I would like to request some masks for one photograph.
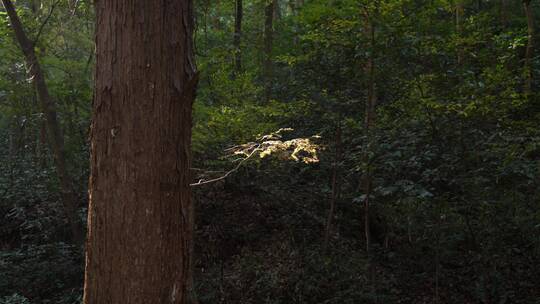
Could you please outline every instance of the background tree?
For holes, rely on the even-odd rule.
[[[270,96],[272,88],[273,66],[272,57],[274,34],[274,19],[275,15],[276,0],[266,0],[265,3],[264,42],[264,49],[263,72],[263,76],[265,84],[265,98],[267,102],[270,100]]]
[[[280,19],[273,10],[272,75],[270,83],[264,78],[266,0],[242,0],[241,71],[236,71],[236,1],[194,1],[194,50],[200,77],[193,113],[191,182],[196,206],[192,267],[198,303],[505,303],[534,303],[540,295],[538,224],[540,220],[539,151],[538,52],[530,55],[531,91],[526,93],[528,24],[523,1],[496,1],[404,0],[386,1],[328,0],[279,1]],[[70,229],[63,211],[53,152],[43,141],[45,118],[26,70],[26,64],[4,8],[0,8],[0,191],[0,303],[81,303],[84,259],[78,247],[70,242]],[[17,13],[31,41],[40,33],[34,48],[56,109],[59,126],[63,131],[68,168],[78,200],[86,202],[89,169],[88,140],[93,87],[95,14],[91,0],[16,0]],[[168,131],[163,119],[156,119],[135,138],[131,132],[149,122],[161,92],[171,92],[166,87],[154,93],[155,104],[137,112],[139,116],[106,126],[112,152],[127,135],[134,140],[120,154],[129,156],[152,143],[158,156],[166,155],[172,145],[157,143],[156,126]],[[154,73],[137,74],[150,59],[152,72],[163,51],[148,37],[147,56],[127,66],[134,79],[127,79],[125,69],[118,73],[130,87],[121,91],[118,84],[99,92],[116,96],[136,90],[148,98],[151,85],[143,81]],[[112,118],[135,113],[126,98],[123,108],[108,112],[108,104],[102,101],[100,110]],[[370,246],[366,248],[364,209],[366,196],[369,200]],[[539,1],[530,1],[529,8],[534,26],[538,27]],[[148,183],[127,194],[145,198],[140,192],[156,185]],[[364,8],[369,8],[374,40],[367,29]],[[358,182],[370,174],[370,195]],[[366,121],[374,95],[373,123],[367,128]],[[128,38],[130,51],[145,40]],[[127,51],[120,40],[109,53]],[[458,31],[455,5],[462,6]],[[171,72],[180,56],[166,62]],[[153,225],[132,228],[137,235]],[[102,165],[121,156],[111,153]],[[132,32],[126,21],[122,38]],[[78,208],[78,214],[83,220],[87,209]],[[304,162],[315,150],[316,158]],[[136,268],[133,261],[124,273]],[[101,17],[114,10],[100,10]],[[117,56],[114,67],[125,59]],[[140,17],[141,26],[151,21]],[[163,47],[165,59],[171,48]],[[154,8],[154,3],[137,4]]]
[[[243,0],[235,0],[235,24],[234,39],[233,43],[235,50],[235,69],[236,73],[241,72],[242,68],[241,43],[242,30],[243,8]]]
[[[28,69],[30,78],[37,92],[37,98],[40,104],[45,117],[49,142],[54,154],[56,172],[59,179],[63,205],[66,217],[71,229],[72,238],[77,243],[82,243],[83,239],[83,232],[77,212],[78,202],[72,188],[72,179],[67,169],[63,135],[57,120],[56,106],[49,93],[41,67],[36,55],[34,47],[35,42],[30,41],[25,32],[16,11],[14,6],[10,0],[2,0],[17,40],[24,55]],[[40,31],[35,39],[39,39]],[[51,10],[55,9],[52,6]],[[42,27],[46,25],[45,22]]]
[[[532,60],[534,53],[535,27],[534,16],[533,12],[531,8],[531,0],[524,0],[523,3],[527,21],[527,44],[525,56],[525,72],[526,76],[525,85],[525,93],[531,93],[533,84],[533,73]]]

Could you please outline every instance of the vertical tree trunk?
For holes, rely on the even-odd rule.
[[[34,15],[37,15],[38,11],[41,9],[42,5],[42,1],[40,0],[31,0],[29,4],[31,10]]]
[[[334,162],[332,170],[332,191],[329,209],[324,238],[324,242],[323,247],[325,252],[327,252],[329,245],[331,236],[333,232],[333,221],[335,214],[337,200],[339,199],[340,193],[339,170],[341,159],[341,114],[338,119],[335,137],[335,149]]]
[[[368,94],[365,106],[365,126],[369,144],[371,141],[372,129],[375,123],[375,109],[377,101],[375,81],[374,73],[375,71],[374,55],[375,43],[375,36],[374,27],[371,18],[368,13],[366,13],[365,28],[365,32],[368,36],[370,50],[368,59],[364,69],[366,74],[368,75]],[[372,174],[373,174],[371,166],[368,164],[362,180],[362,186],[366,196],[364,202],[364,217],[366,245],[366,250],[369,255],[371,244],[371,235],[370,212],[370,199],[372,191]],[[369,162],[366,151],[364,158],[365,162]]]
[[[508,0],[500,0],[500,14],[501,24],[504,29],[507,28],[508,24]]]
[[[235,55],[234,62],[235,60],[235,72],[240,74],[242,67],[242,62],[241,41],[242,31],[243,9],[243,0],[236,0],[235,5],[235,25],[234,38],[233,42]]]
[[[16,125],[17,124],[12,121],[16,121],[16,117],[14,120],[12,117],[12,120],[9,125],[9,129],[13,129],[8,132],[9,135],[8,140],[8,148],[9,158],[11,163],[14,163],[14,159],[16,154],[17,154],[16,140],[14,134],[15,136],[16,130]]]
[[[436,215],[437,216],[436,223],[436,238],[435,267],[435,302],[436,304],[440,303],[440,289],[439,291],[440,283],[440,278],[441,266],[440,262],[441,244],[441,209],[439,205],[438,207],[438,211]]]
[[[456,20],[456,30],[458,37],[459,41],[458,45],[457,56],[458,65],[461,66],[463,61],[463,52],[462,41],[461,41],[463,34],[463,26],[462,21],[464,14],[464,7],[463,0],[458,0],[456,4],[455,14]]]
[[[282,16],[281,13],[281,8],[279,0],[274,0],[274,20],[280,20]]]
[[[47,129],[46,122],[40,120],[39,123],[39,139],[38,137],[36,156],[37,156],[39,165],[43,168],[45,167],[46,163],[46,156],[47,134]]]
[[[204,0],[202,5],[203,9],[203,13],[204,17],[203,24],[204,42],[205,42],[204,47],[207,48],[208,48],[209,42],[208,31],[209,25],[209,21],[208,21],[210,13],[210,1],[208,0]]]
[[[192,107],[198,78],[193,57],[193,0],[134,1],[130,0],[96,1],[96,51],[95,94],[91,132],[91,175],[89,189],[88,235],[84,292],[84,304],[121,303],[139,304],[158,303],[194,303],[191,272],[192,258],[193,211],[190,186]]]
[[[215,30],[220,31],[223,29],[223,23],[218,13],[214,13],[212,14],[211,15],[211,23],[213,26]],[[213,5],[215,10],[218,11],[220,10],[221,2],[221,0],[214,0],[212,1],[208,1],[209,5]]]
[[[291,15],[295,15],[296,13],[296,5],[295,0],[289,0],[288,3],[288,7]]]
[[[30,76],[36,89],[38,99],[44,113],[50,146],[53,152],[56,171],[60,183],[61,195],[65,214],[71,229],[72,238],[74,242],[80,244],[83,240],[83,231],[77,213],[77,199],[73,191],[73,181],[66,168],[66,164],[64,142],[64,138],[57,119],[56,107],[50,96],[41,67],[35,53],[34,46],[27,36],[19,19],[13,4],[10,0],[1,0],[4,6],[8,15],[17,40],[23,52],[29,71]]]
[[[275,0],[266,0],[265,15],[264,38],[264,65],[263,67],[265,91],[265,99],[268,103],[271,97],[272,82],[273,72],[272,53],[273,45],[273,30],[274,10]]]
[[[530,7],[531,0],[524,0],[523,3],[526,16],[527,20],[528,36],[528,40],[525,57],[525,78],[526,76],[524,91],[527,95],[528,94],[532,93],[533,71],[532,61],[534,50],[534,18],[531,6]]]
[[[304,5],[304,1],[302,0],[289,0],[288,5],[291,12],[291,14],[296,15],[298,14],[298,12],[303,5]]]

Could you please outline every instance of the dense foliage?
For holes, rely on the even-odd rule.
[[[237,166],[240,153],[230,155],[231,147],[277,139],[310,138],[318,145],[318,162],[298,162],[285,153],[249,157],[226,179],[195,187],[196,210],[195,281],[201,303],[540,303],[540,102],[539,98],[540,54],[530,43],[540,37],[529,26],[539,28],[540,1],[422,0],[273,0],[244,0],[240,46],[234,46],[235,1],[196,1],[196,50],[200,77],[193,130],[194,173],[204,178],[218,177]],[[0,303],[80,303],[84,254],[70,239],[42,112],[23,57],[4,10],[0,9]],[[57,109],[66,144],[68,171],[74,177],[80,218],[85,221],[93,56],[93,1],[43,0],[14,1],[27,33],[35,42],[35,48]],[[264,30],[268,3],[274,3],[271,49]],[[370,200],[371,245],[365,245],[365,199]],[[336,205],[327,247],[324,240],[332,196]],[[368,98],[376,98],[373,123],[366,124]],[[362,184],[367,174],[372,184],[368,192]],[[265,59],[271,57],[272,73],[265,70]],[[281,128],[292,128],[288,132],[272,133]],[[234,65],[240,51],[241,67]]]

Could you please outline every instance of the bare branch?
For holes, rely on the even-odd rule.
[[[231,170],[225,173],[223,176],[216,178],[208,180],[200,180],[199,182],[190,184],[190,186],[194,187],[212,183],[222,180],[226,178],[231,174],[235,172],[248,160],[258,151],[260,150],[258,146],[255,148],[243,159]]]
[[[48,22],[60,0],[58,0],[53,3],[49,12],[45,19],[40,26],[40,27],[36,36],[32,42],[32,45],[35,46],[39,39],[42,33],[45,26]]]
[[[293,130],[289,128],[282,128],[275,132],[259,137],[257,142],[251,142],[244,144],[232,146],[224,151],[228,154],[222,158],[228,158],[231,163],[239,162],[234,168],[220,177],[207,180],[201,179],[198,182],[190,184],[190,186],[198,186],[215,182],[222,180],[238,170],[243,164],[257,154],[262,158],[272,155],[282,160],[293,160],[297,162],[301,161],[306,164],[316,163],[320,161],[317,156],[317,152],[321,147],[311,142],[310,138],[297,138],[285,141],[281,140],[282,136],[280,133]],[[215,171],[205,171],[205,173],[218,173]],[[191,168],[195,171],[204,171],[200,169]],[[316,135],[311,138],[318,138]]]

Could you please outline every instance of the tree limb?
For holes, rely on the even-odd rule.
[[[194,187],[212,183],[222,180],[226,178],[231,174],[235,172],[248,160],[258,151],[260,151],[260,149],[258,145],[257,147],[252,150],[247,156],[247,157],[243,159],[231,170],[225,173],[223,176],[216,178],[208,180],[201,180],[196,183],[193,183],[189,185],[193,187]]]
[[[60,0],[58,0],[53,3],[49,12],[45,19],[42,23],[40,27],[36,36],[32,42],[33,47],[38,41],[42,33],[45,26],[48,22]]]

